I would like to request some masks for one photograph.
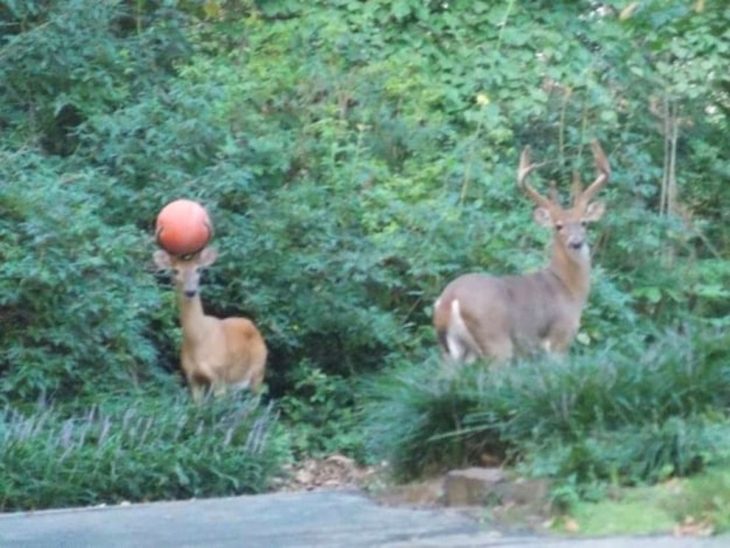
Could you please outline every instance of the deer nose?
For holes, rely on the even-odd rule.
[[[570,248],[577,250],[581,249],[583,247],[584,243],[584,239],[580,238],[582,239],[576,239],[570,240],[568,244]]]
[[[185,290],[185,292],[184,293],[187,298],[194,298],[197,292],[196,290]]]

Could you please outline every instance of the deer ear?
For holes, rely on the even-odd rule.
[[[605,211],[605,204],[602,202],[593,202],[587,205],[583,220],[590,222],[598,221],[603,215]]]
[[[200,252],[199,261],[200,266],[207,267],[214,263],[218,257],[218,252],[213,248],[206,247]]]
[[[536,207],[533,212],[533,217],[536,223],[544,227],[552,227],[553,221],[550,212],[547,208],[541,207]]]
[[[166,270],[172,268],[171,258],[169,254],[163,250],[158,250],[153,253],[153,258],[156,265],[160,270]]]

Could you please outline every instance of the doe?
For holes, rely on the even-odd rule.
[[[240,317],[218,318],[204,314],[200,293],[201,270],[214,262],[218,254],[213,248],[206,248],[191,257],[180,258],[160,249],[154,253],[154,260],[159,269],[172,271],[179,302],[180,321],[182,330],[181,366],[195,401],[199,401],[208,390],[219,396],[229,389],[236,390],[249,389],[257,392],[264,377],[267,355],[267,347],[261,334],[251,320]]]
[[[563,209],[553,191],[547,199],[526,182],[527,177],[537,166],[530,161],[529,146],[522,151],[517,176],[518,185],[536,205],[533,216],[538,225],[554,229],[551,259],[547,267],[533,274],[496,277],[479,273],[466,274],[450,282],[435,303],[433,319],[439,342],[446,358],[456,363],[468,363],[481,358],[492,358],[498,361],[508,360],[518,353],[532,353],[538,350],[560,353],[566,352],[577,332],[590,287],[591,258],[586,236],[587,223],[600,219],[605,209],[603,203],[590,201],[608,180],[611,172],[608,160],[598,142],[591,144],[598,177],[584,190],[578,178],[574,176],[572,208]]]

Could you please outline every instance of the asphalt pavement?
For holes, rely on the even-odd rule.
[[[136,504],[131,505],[0,514],[0,547],[66,548],[97,547],[263,547],[268,548],[287,547],[380,547],[397,548],[434,547],[463,548],[467,547],[582,548],[682,548],[686,547],[717,548],[730,546],[730,537],[689,538],[685,537],[615,537],[600,539],[567,539],[552,537],[506,535],[483,525],[456,509],[422,509],[382,506],[358,492],[338,491],[312,491],[212,499]]]

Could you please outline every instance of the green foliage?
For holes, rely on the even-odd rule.
[[[465,429],[464,420],[468,414],[478,407],[480,402],[478,389],[488,381],[487,371],[474,368],[464,369],[461,375],[451,376],[444,371],[442,364],[434,360],[418,366],[410,364],[403,365],[366,383],[365,387],[364,422],[370,451],[377,457],[387,459],[396,477],[406,479],[437,472],[448,466],[459,467],[478,460],[482,453],[489,452],[503,454],[506,447],[495,433],[479,432],[475,436]]]
[[[99,386],[114,389],[153,377],[158,351],[147,334],[149,323],[160,303],[160,296],[145,266],[149,241],[144,234],[130,226],[112,227],[103,221],[104,202],[96,188],[107,183],[91,170],[66,171],[39,155],[23,151],[13,153],[0,149],[0,179],[13,182],[0,184],[0,369],[4,381],[0,385],[0,397],[6,401],[32,402],[38,399],[63,400],[99,391]]]
[[[689,335],[667,334],[647,351],[643,345],[626,339],[621,348],[610,348],[599,354],[583,354],[568,362],[538,360],[492,371],[479,366],[464,368],[455,375],[446,375],[438,364],[412,365],[386,375],[369,390],[371,399],[367,413],[373,448],[390,461],[396,474],[407,477],[447,467],[477,462],[482,453],[505,454],[521,463],[531,474],[551,476],[584,488],[598,481],[626,484],[658,481],[671,476],[688,474],[729,455],[730,439],[726,413],[730,405],[728,335],[701,333]]]
[[[181,32],[182,12],[160,6],[141,11],[142,6],[159,4],[155,2],[137,2],[135,12],[120,2],[96,2],[92,0],[60,0],[48,2],[3,2],[0,12],[0,43],[1,49],[0,78],[3,83],[0,122],[18,132],[18,138],[39,142],[50,152],[56,154],[70,154],[77,145],[73,132],[91,115],[117,108],[135,97],[141,90],[158,81],[185,52],[188,46]]]
[[[730,528],[730,473],[725,462],[725,466],[718,466],[701,475],[686,482],[683,488],[681,497],[666,497],[663,506],[677,516],[696,516],[696,521],[710,523],[714,528],[715,532],[727,532]]]
[[[69,416],[52,406],[28,416],[6,407],[0,416],[0,511],[107,503],[132,502],[260,492],[266,488],[271,475],[288,455],[277,439],[274,413],[271,406],[261,405],[257,399],[233,399],[210,401],[199,407],[186,399],[168,394],[135,398],[108,398],[102,405],[89,407],[82,413]]]
[[[729,326],[729,285],[728,142],[727,9],[719,3],[682,0],[644,2],[628,10],[622,2],[450,2],[338,0],[313,4],[298,2],[38,1],[0,3],[0,397],[10,406],[26,408],[39,399],[78,407],[138,385],[164,384],[176,366],[179,340],[172,291],[149,268],[154,217],[164,203],[179,196],[200,199],[212,212],[221,258],[206,276],[203,296],[209,313],[247,315],[257,321],[271,349],[268,380],[273,398],[281,397],[297,452],[362,451],[360,437],[352,433],[358,396],[350,393],[355,378],[389,365],[423,361],[435,343],[429,320],[431,303],[448,280],[471,269],[503,274],[533,270],[543,263],[547,235],[532,226],[528,205],[515,188],[514,171],[521,146],[532,144],[544,179],[567,181],[575,168],[590,177],[589,139],[599,138],[609,154],[614,174],[603,196],[609,212],[591,235],[596,265],[591,297],[583,319],[575,363],[623,362],[620,355],[601,350],[628,338],[639,348],[687,316],[704,325]],[[405,399],[401,412],[425,419],[422,424],[404,420],[402,435],[416,448],[430,433],[472,428],[473,434],[442,439],[454,461],[467,461],[480,451],[503,452],[514,440],[478,434],[489,422],[465,424],[452,410],[477,406],[480,397],[445,379],[434,389],[425,367],[420,388]],[[643,400],[648,380],[630,375],[608,397],[591,388],[608,411],[609,397],[622,402],[622,390]],[[698,412],[695,398],[677,398],[671,413],[656,419],[657,432],[672,437],[672,413]],[[545,436],[566,437],[572,425],[555,417],[539,421]],[[428,449],[423,455],[401,456],[408,466],[437,466],[440,451]],[[660,187],[673,174],[678,190],[676,206],[667,214]],[[432,389],[441,394],[436,417],[427,418]],[[646,441],[653,431],[639,429],[629,435]],[[513,428],[531,429],[519,415]],[[562,462],[557,444],[550,462]]]
[[[73,129],[45,150],[52,152],[73,136],[73,154],[51,169],[83,173],[97,182],[92,210],[113,235],[150,230],[156,212],[166,201],[184,195],[202,200],[212,212],[223,257],[211,272],[204,295],[211,313],[247,313],[260,324],[271,346],[274,394],[291,387],[289,369],[306,358],[325,373],[343,376],[374,369],[434,344],[428,326],[429,305],[448,279],[471,268],[503,273],[535,269],[543,260],[540,248],[547,235],[533,235],[527,203],[517,194],[513,178],[518,149],[530,143],[546,162],[542,175],[565,180],[573,168],[589,171],[585,143],[595,135],[606,144],[616,174],[605,195],[610,213],[595,233],[597,272],[581,340],[590,344],[672,322],[687,310],[722,324],[727,316],[725,234],[719,227],[725,213],[716,207],[726,189],[717,183],[728,166],[723,147],[725,114],[724,77],[695,78],[691,93],[672,92],[672,100],[687,102],[692,122],[681,127],[680,165],[686,181],[682,196],[693,216],[680,221],[658,215],[655,208],[664,156],[655,114],[647,111],[646,100],[671,84],[660,76],[662,63],[684,62],[694,72],[703,55],[720,55],[724,46],[715,22],[726,15],[712,7],[699,14],[675,4],[643,8],[628,18],[593,12],[587,3],[561,3],[548,9],[518,4],[387,2],[338,2],[304,8],[296,2],[197,7],[154,3],[111,4],[91,9],[81,1],[58,1],[50,11],[13,4],[4,38],[6,123],[20,134],[53,140],[42,127],[21,123],[30,108],[49,120],[68,105],[79,113]],[[147,335],[168,366],[174,354],[174,306],[155,312],[135,290],[130,298],[144,301],[139,321],[153,331]],[[681,56],[663,48],[684,34],[692,38]],[[41,69],[48,54],[59,58],[52,73]],[[714,109],[712,116],[698,116],[705,107]],[[59,46],[72,36],[74,48]]]
[[[574,500],[570,507],[570,516],[580,527],[580,534],[588,536],[657,534],[672,532],[678,530],[698,534],[721,533],[730,530],[730,474],[727,463],[722,463],[690,478],[676,479],[655,485],[628,489],[613,489],[610,498],[597,501],[584,501]]]
[[[339,375],[371,369],[398,353],[434,339],[419,327],[427,322],[428,305],[447,279],[469,268],[487,268],[497,273],[534,268],[542,261],[529,234],[529,213],[514,188],[513,173],[518,140],[534,143],[546,158],[555,157],[545,173],[566,176],[566,168],[585,164],[582,141],[596,133],[612,145],[617,187],[610,192],[611,215],[599,237],[597,260],[609,273],[597,277],[592,307],[586,315],[585,340],[600,340],[635,328],[639,311],[645,320],[669,322],[687,305],[720,318],[727,312],[712,289],[722,280],[701,276],[689,287],[686,274],[703,272],[693,254],[677,268],[667,268],[666,249],[676,242],[664,236],[672,227],[635,198],[657,192],[643,182],[657,165],[638,145],[646,139],[640,130],[601,121],[623,93],[632,94],[634,82],[595,79],[592,71],[630,53],[618,46],[586,55],[587,44],[566,42],[563,33],[540,27],[541,48],[557,48],[544,68],[531,55],[527,70],[514,70],[535,47],[521,40],[536,23],[531,13],[478,6],[449,11],[416,9],[401,18],[379,3],[368,7],[355,2],[336,19],[330,6],[280,20],[272,10],[234,22],[247,37],[239,52],[197,55],[162,92],[154,89],[130,107],[92,118],[83,130],[83,154],[122,183],[109,198],[108,209],[118,219],[133,205],[143,225],[164,202],[180,194],[198,196],[213,210],[220,246],[227,254],[212,275],[228,285],[210,288],[214,311],[243,310],[262,323],[280,364],[296,363],[304,357]],[[431,33],[432,39],[404,43],[399,25],[382,33],[380,24],[393,18],[409,30],[416,20]],[[437,37],[451,36],[458,26],[461,39],[446,58],[437,46]],[[472,47],[485,39],[480,24],[498,41],[497,52]],[[558,85],[544,89],[545,70],[551,79],[574,80],[568,93]],[[611,20],[602,20],[595,31],[618,33]],[[316,45],[306,64],[292,53]],[[216,42],[208,36],[204,46],[211,49]],[[520,90],[535,88],[527,98]],[[498,22],[509,21],[500,32]]]
[[[359,429],[359,420],[355,413],[354,388],[352,380],[336,375],[329,375],[307,362],[303,362],[292,370],[290,380],[292,388],[290,392],[279,400],[278,407],[281,412],[282,420],[287,426],[290,446],[296,457],[322,457],[336,453],[346,454],[365,461],[363,433]]]

